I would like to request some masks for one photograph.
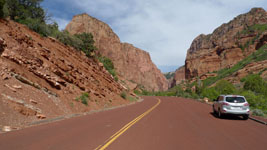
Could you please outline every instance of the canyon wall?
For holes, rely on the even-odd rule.
[[[67,25],[66,30],[72,34],[76,34],[85,32],[88,33],[92,33],[95,41],[95,46],[97,47],[100,54],[111,59],[114,64],[116,70],[121,80],[126,79],[126,84],[131,83],[127,85],[131,89],[135,89],[138,85],[143,86],[146,90],[153,91],[163,91],[168,89],[168,84],[166,79],[164,76],[152,61],[150,57],[149,53],[146,52],[127,43],[121,43],[119,38],[107,24],[97,19],[92,17],[87,14],[80,14],[82,15],[77,15],[73,17],[72,21]]]
[[[2,125],[9,125],[19,127],[44,118],[52,118],[67,115],[72,115],[75,113],[83,113],[91,110],[102,109],[108,107],[129,103],[130,101],[126,100],[121,97],[121,93],[126,90],[123,86],[114,80],[112,76],[108,73],[102,65],[93,59],[89,59],[85,54],[61,43],[55,39],[42,37],[37,33],[30,30],[25,26],[12,21],[0,20],[0,109],[0,129]]]
[[[186,79],[191,79],[198,76],[199,77],[209,73],[215,72],[221,69],[226,68],[230,68],[238,62],[243,59],[262,46],[266,41],[267,19],[267,14],[265,10],[261,8],[253,8],[247,13],[239,15],[229,22],[220,26],[211,34],[206,35],[202,34],[195,38],[187,52],[185,64],[185,75]]]

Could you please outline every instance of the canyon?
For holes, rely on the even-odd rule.
[[[122,43],[119,38],[107,24],[97,19],[86,14],[81,14],[73,17],[71,22],[65,27],[67,31],[72,34],[87,33],[91,33],[93,36],[95,41],[95,45],[101,55],[111,59],[119,76],[119,79],[125,83],[125,86],[132,90],[142,86],[145,90],[152,91],[164,91],[168,89],[168,84],[166,79],[164,76],[152,61],[150,57],[149,53],[133,46],[132,44],[126,43]]]

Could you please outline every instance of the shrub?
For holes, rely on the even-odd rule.
[[[216,82],[215,90],[220,94],[234,94],[236,90],[234,86],[234,85],[229,82],[225,80],[220,80],[217,84]]]
[[[27,25],[29,29],[30,29],[38,33],[42,36],[49,36],[50,32],[50,30],[47,24],[46,26],[46,23],[41,21],[42,20],[37,19],[28,18],[21,20],[17,20],[19,23]]]
[[[246,99],[250,105],[250,107],[255,108],[256,108],[257,104],[256,98],[257,98],[255,94],[253,93],[255,92],[249,91],[245,91],[241,92],[241,96],[242,94]]]
[[[217,98],[220,94],[214,87],[210,88],[206,88],[202,91],[201,95],[202,97],[206,97],[210,99],[211,100],[213,100]]]
[[[87,93],[83,93],[80,97],[76,98],[76,101],[82,100],[81,101],[84,105],[88,105],[89,94]]]
[[[127,95],[125,91],[123,91],[120,96],[124,99],[128,98],[127,97]]]
[[[104,66],[107,71],[114,77],[115,81],[118,81],[118,79],[115,68],[114,67],[113,63],[109,58],[102,56],[103,57],[98,57],[98,60],[102,63],[103,63]]]
[[[93,35],[90,33],[83,33],[79,34],[75,34],[74,36],[81,40],[81,44],[79,45],[79,49],[83,51],[86,55],[86,56],[90,57],[92,52],[93,52],[97,49],[96,48],[94,45]]]
[[[256,116],[264,116],[264,112],[262,110],[258,109],[254,109],[253,111],[252,109],[252,114]]]
[[[242,80],[245,82],[244,85],[244,89],[246,90],[250,90],[259,94],[267,95],[267,83],[259,76],[261,75],[255,74],[250,74],[252,75],[248,75],[245,79]]]

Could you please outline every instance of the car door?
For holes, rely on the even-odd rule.
[[[218,105],[217,109],[219,110],[220,109],[221,110],[224,98],[224,96],[219,96],[218,101]]]
[[[214,108],[217,112],[218,110],[218,103],[219,105],[218,101],[220,96],[218,96],[216,100],[215,98],[214,104]]]

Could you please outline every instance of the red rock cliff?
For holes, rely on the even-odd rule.
[[[106,23],[100,21],[86,14],[80,14],[82,15],[77,15],[73,17],[72,21],[67,25],[66,30],[70,32],[71,34],[75,34],[85,32],[93,34],[96,46],[101,54],[101,55],[105,56],[109,58],[113,61],[116,70],[120,76],[128,80],[144,86],[148,90],[152,91],[167,90],[168,86],[167,80],[157,67],[152,63],[149,53],[137,48],[130,44],[126,43],[121,43],[119,38]]]
[[[84,54],[74,49],[63,44],[52,38],[45,38],[30,30],[26,26],[10,21],[0,20],[0,107],[0,125],[13,125],[20,126],[38,120],[38,118],[50,118],[58,116],[63,116],[67,114],[80,113],[86,112],[92,110],[129,103],[120,96],[124,89],[120,84],[115,81],[102,65],[92,59],[88,59]],[[78,98],[87,91],[88,95],[88,105],[84,105]]]
[[[233,20],[226,24],[221,25],[221,26],[214,30],[213,34],[205,35],[202,34],[195,38],[187,52],[187,55],[185,63],[185,75],[187,79],[190,79],[204,74],[210,72],[217,71],[224,68],[232,66],[259,48],[264,37],[263,35],[266,27],[267,21],[267,14],[265,10],[261,8],[253,8],[248,13],[237,16]]]

